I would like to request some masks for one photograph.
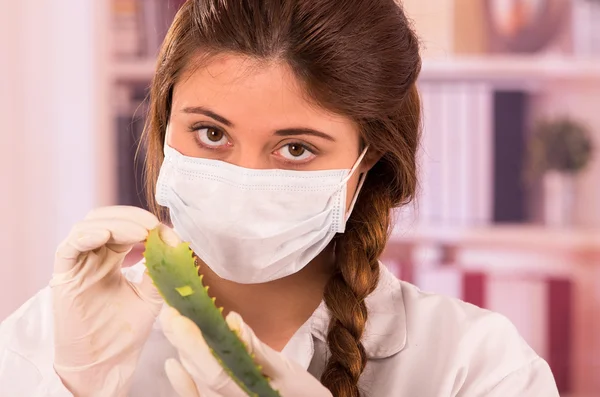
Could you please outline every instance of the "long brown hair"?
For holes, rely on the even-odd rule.
[[[379,258],[387,241],[392,219],[392,209],[413,200],[416,188],[416,154],[420,132],[420,104],[416,83],[421,65],[418,40],[400,6],[393,0],[188,0],[179,11],[162,46],[150,92],[150,110],[145,132],[147,192],[148,200],[154,211],[164,219],[168,214],[154,202],[155,185],[163,157],[163,145],[171,107],[173,86],[194,63],[198,54],[209,55],[221,52],[229,52],[267,60],[274,59],[287,61],[311,98],[325,108],[353,119],[360,128],[363,141],[381,157],[368,174],[345,232],[335,238],[337,270],[325,288],[324,300],[331,314],[327,340],[330,353],[321,381],[336,396],[359,396],[358,380],[366,365],[366,355],[361,341],[367,318],[365,299],[377,286],[379,275]]]

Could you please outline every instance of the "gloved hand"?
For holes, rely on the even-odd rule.
[[[59,246],[56,253],[53,276],[50,282],[53,300],[55,354],[54,367],[64,384],[75,396],[125,396],[128,392],[135,367],[143,346],[162,307],[163,301],[149,277],[145,274],[140,284],[135,284],[128,281],[121,272],[121,266],[126,255],[136,243],[144,241],[149,231],[159,225],[158,219],[152,214],[140,208],[124,206],[102,207],[91,212],[84,220],[75,225],[67,238]],[[171,229],[161,224],[161,236],[169,243],[175,245],[179,240]]]
[[[180,360],[170,358],[165,364],[165,370],[172,386],[180,397],[243,397],[247,396],[218,363],[206,344],[198,327],[190,320],[171,307],[165,307],[160,316],[160,321],[167,338],[178,351]],[[226,319],[230,328],[238,331],[241,338],[246,344],[250,352],[254,353],[256,362],[261,365],[265,374],[271,379],[271,383],[274,389],[279,391],[282,397],[332,397],[332,393],[310,374],[297,364],[289,360],[282,354],[272,349],[260,341],[249,327],[245,324],[237,313],[230,312]]]

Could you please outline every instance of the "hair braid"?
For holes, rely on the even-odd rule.
[[[361,198],[356,204],[355,212],[348,222],[346,232],[338,237],[336,244],[336,254],[337,270],[325,287],[324,300],[332,316],[327,337],[330,355],[321,379],[322,383],[329,388],[334,396],[359,397],[358,380],[366,365],[366,353],[361,341],[368,316],[365,299],[376,287],[379,279],[379,266],[378,259],[385,245],[390,217],[391,203],[389,197],[382,195],[380,190],[367,187],[370,178],[365,181],[365,188],[361,194]]]

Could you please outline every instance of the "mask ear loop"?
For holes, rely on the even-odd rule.
[[[345,221],[348,220],[353,210],[358,198],[360,192],[363,186],[364,182],[366,178],[367,172],[361,173],[361,175],[349,209],[348,210],[345,215]],[[367,145],[351,169],[349,173],[342,182],[342,185],[345,185],[352,176],[364,158],[368,150],[369,146]]]
[[[346,177],[341,181],[340,185],[343,185],[347,183],[361,163],[365,156],[369,147],[368,145],[367,145],[362,152],[356,161]]]
[[[352,201],[348,210],[346,213],[346,221],[349,219],[352,212],[357,201],[360,192],[363,186],[365,179],[366,181],[367,172],[363,172],[365,173],[361,174],[359,182],[356,190],[353,197]]]

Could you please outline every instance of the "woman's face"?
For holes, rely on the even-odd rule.
[[[205,65],[184,78],[175,86],[167,136],[167,144],[186,156],[220,160],[242,167],[254,169],[265,169],[318,170],[351,168],[359,157],[360,145],[359,132],[352,120],[332,113],[311,103],[289,68],[283,63],[266,63],[235,55],[220,55],[211,58]],[[354,194],[360,173],[367,171],[368,164],[364,159],[348,183],[348,205]]]

